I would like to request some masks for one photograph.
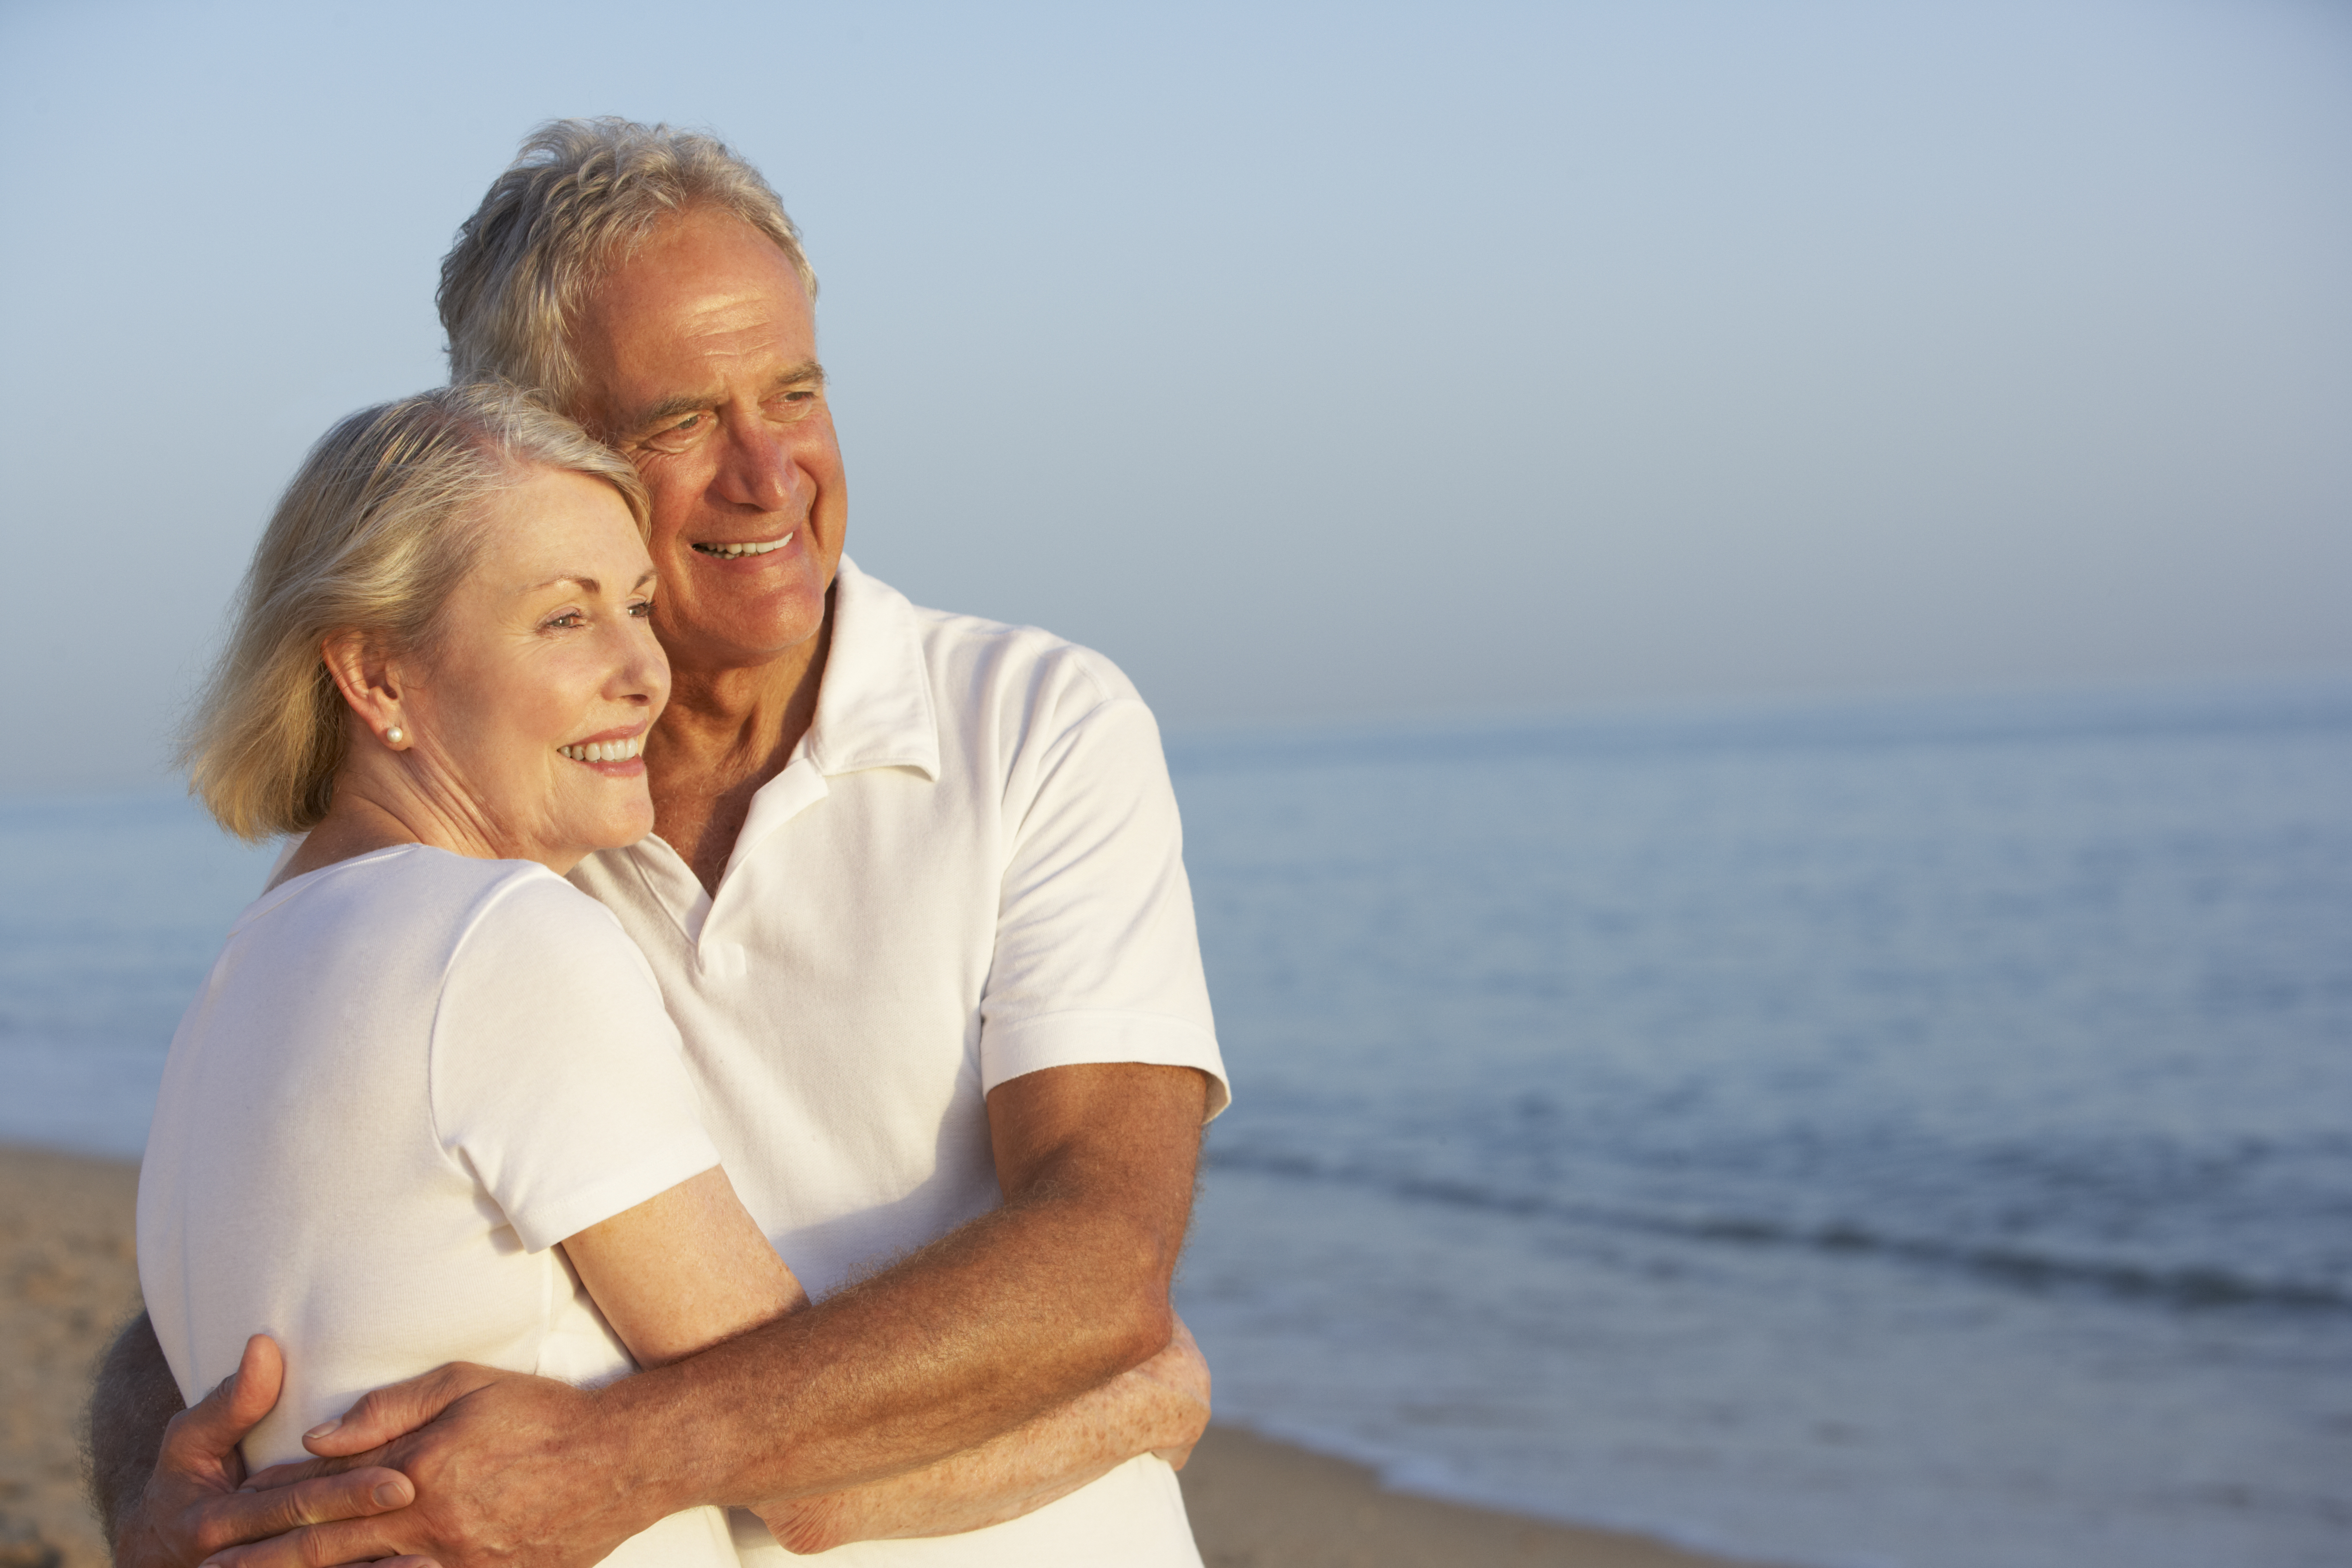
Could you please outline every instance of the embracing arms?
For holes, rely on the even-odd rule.
[[[1017,1517],[1082,1486],[1138,1453],[1166,1446],[1180,1462],[1208,1415],[1206,1369],[1186,1332],[1140,1367],[1011,1431],[934,1464],[863,1486],[761,1508],[762,1517],[787,1548],[806,1552],[857,1540],[957,1533]],[[641,1367],[665,1366],[807,1304],[806,1296],[742,1207],[722,1171],[715,1169],[565,1241],[565,1249],[593,1297]]]
[[[532,1563],[587,1563],[664,1513],[703,1503],[804,1510],[782,1521],[808,1542],[852,1539],[854,1505],[814,1501],[966,1454],[1151,1360],[1174,1333],[1167,1292],[1189,1211],[1206,1081],[1192,1069],[1114,1064],[1050,1068],[1001,1084],[988,1104],[1005,1205],[873,1279],[693,1355],[594,1392],[478,1368],[451,1368],[372,1396],[313,1450],[350,1455],[437,1410],[438,1419],[370,1458],[404,1472],[419,1495],[415,1506],[353,1520],[352,1501],[393,1479],[377,1470],[364,1493],[348,1477],[309,1482],[299,1509],[262,1521],[252,1500],[274,1494],[205,1494],[198,1534],[159,1535],[157,1479],[126,1511],[119,1479],[108,1521],[123,1563],[188,1563],[226,1540],[249,1540],[302,1520],[339,1519],[236,1555],[255,1564],[336,1562],[422,1552],[455,1568],[508,1551]],[[140,1469],[136,1421],[114,1424],[98,1444],[101,1479]],[[100,1388],[100,1406],[135,1407],[139,1356],[120,1353]],[[1183,1376],[1139,1391],[1181,1409]]]

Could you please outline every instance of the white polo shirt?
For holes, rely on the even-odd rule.
[[[1040,1068],[1101,1061],[1188,1066],[1212,1075],[1212,1115],[1229,1100],[1201,963],[1176,808],[1153,719],[1131,685],[1107,658],[1044,632],[921,609],[844,558],[835,583],[832,641],[814,722],[782,772],[757,793],[715,897],[659,837],[590,858],[572,879],[612,909],[651,963],[702,1091],[706,1124],[745,1204],[810,1290],[818,1297],[1001,1205],[983,1097],[998,1084]],[[859,1544],[827,1555],[856,1564],[1197,1564],[1172,1470],[1147,1456],[1026,1518],[959,1538]],[[761,1531],[746,1554],[790,1561]]]

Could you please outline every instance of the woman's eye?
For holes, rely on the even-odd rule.
[[[584,616],[579,612],[566,612],[551,618],[547,625],[552,629],[572,629],[584,623]]]
[[[653,609],[652,602],[648,600],[642,600],[632,603],[628,607],[628,614],[634,618],[645,619],[649,617]]]

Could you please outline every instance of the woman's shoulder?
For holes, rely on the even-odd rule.
[[[296,877],[266,893],[239,918],[239,932],[259,935],[268,928],[403,946],[420,941],[441,951],[446,963],[465,953],[495,961],[575,955],[609,960],[616,943],[633,956],[636,952],[608,910],[544,866],[532,861],[474,858],[425,845],[403,845],[352,858]]]
[[[460,925],[461,946],[477,952],[488,948],[513,959],[559,962],[565,966],[609,963],[619,953],[642,962],[637,950],[609,909],[547,868],[535,862],[475,860],[463,886],[471,898]]]

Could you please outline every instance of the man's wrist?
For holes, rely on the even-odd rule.
[[[640,1528],[648,1528],[660,1518],[695,1507],[725,1504],[725,1476],[711,1465],[725,1445],[694,1418],[693,1380],[682,1363],[623,1378],[597,1392],[593,1406],[586,1463],[598,1474],[631,1477],[630,1505],[646,1511]]]

